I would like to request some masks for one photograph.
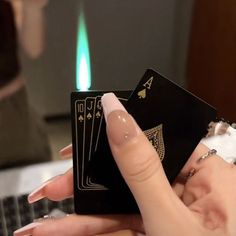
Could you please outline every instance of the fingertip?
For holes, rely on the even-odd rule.
[[[115,95],[114,93],[106,93],[102,96],[101,101],[102,105],[105,119],[107,122],[107,118],[108,116],[112,111],[119,110],[126,112],[127,112],[126,110],[119,100]]]
[[[34,222],[32,223],[31,223],[15,231],[14,230],[13,236],[23,236],[32,235],[35,229],[42,225],[42,223],[38,223]]]
[[[59,156],[60,154],[61,159],[67,159],[71,158],[72,154],[72,144],[69,144],[69,145],[63,148],[59,151]]]

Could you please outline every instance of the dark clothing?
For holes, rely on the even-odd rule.
[[[17,52],[18,51],[17,44],[17,34],[14,17],[14,14],[11,3],[4,0],[0,0],[0,87],[4,86],[6,84],[15,78],[19,74],[20,70],[20,69]]]
[[[24,86],[15,93],[5,99],[0,100],[0,169],[3,168],[29,164],[34,163],[51,160],[51,154],[49,142],[43,121],[33,109],[29,106],[26,88]],[[18,58],[17,33],[14,17],[14,12],[11,3],[4,0],[0,0],[0,88],[4,86],[16,78],[20,72],[20,68]]]
[[[10,167],[23,165],[47,161],[51,160],[51,152],[44,122],[33,109],[29,109],[27,93],[26,92],[26,88],[19,89],[19,91],[9,98],[4,100],[5,101],[0,101],[0,168]]]

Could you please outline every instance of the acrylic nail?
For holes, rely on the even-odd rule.
[[[35,222],[33,223],[31,223],[19,229],[14,232],[14,236],[27,236],[32,235],[34,229],[42,224],[43,223]]]
[[[72,144],[69,144],[69,145],[60,150],[59,153],[61,157],[61,159],[67,159],[71,158],[72,154]]]
[[[109,94],[105,94],[102,98],[102,102],[104,113],[105,118],[107,123],[107,129],[108,135],[113,144],[120,146],[122,144],[127,142],[137,136],[139,132],[139,129],[134,120],[127,112],[123,106],[117,98],[113,93],[107,93]]]
[[[62,176],[63,175],[58,175],[48,180],[36,189],[31,193],[28,196],[28,201],[29,203],[33,203],[42,199],[45,198],[44,189],[47,185],[54,181],[58,178]]]

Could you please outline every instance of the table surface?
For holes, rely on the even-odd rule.
[[[29,193],[33,190],[39,186],[44,182],[52,177],[65,172],[72,166],[72,160],[64,160],[60,161],[47,162],[39,164],[31,165],[25,167],[15,168],[0,171],[0,198],[13,195],[16,196]]]

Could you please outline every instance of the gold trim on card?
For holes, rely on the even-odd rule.
[[[161,124],[155,127],[144,131],[144,133],[155,149],[159,155],[161,162],[164,158],[165,154],[165,148],[163,136],[163,125]]]
[[[74,155],[76,159],[77,177],[77,188],[81,191],[106,191],[110,189],[100,184],[94,183],[90,177],[86,175],[85,167],[85,163],[88,158],[89,162],[91,157],[91,146],[92,138],[95,138],[94,142],[95,142],[94,150],[92,151],[97,150],[98,141],[100,134],[102,124],[103,114],[101,103],[101,96],[99,95],[95,97],[86,97],[85,99],[75,100],[74,106],[75,106],[74,118],[75,122],[75,153]],[[86,156],[85,149],[86,127],[86,122],[92,122],[91,126],[91,130],[90,145],[89,155]],[[93,136],[94,132],[94,124],[95,118],[99,119],[98,130],[95,137]],[[97,99],[94,103],[91,100],[91,105],[93,105],[93,109],[86,109],[86,101],[89,99]],[[78,138],[79,132],[79,126],[83,132],[82,138],[84,143],[78,141],[79,137]],[[117,97],[121,101],[127,101],[126,98]],[[78,156],[79,152],[79,149],[82,149],[83,151],[81,156]],[[98,111],[95,110],[98,109]]]

